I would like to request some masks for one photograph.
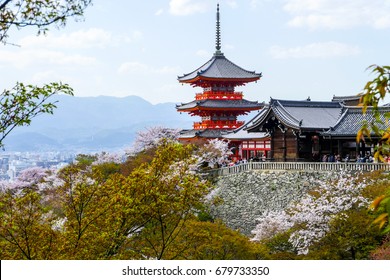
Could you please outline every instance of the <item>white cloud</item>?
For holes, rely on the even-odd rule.
[[[323,28],[330,29],[343,29],[361,26],[368,26],[379,29],[384,28],[390,28],[390,0],[342,0],[285,0],[284,10],[292,16],[292,18],[288,23],[289,26],[296,27],[307,27],[311,29]]]
[[[174,74],[180,72],[179,67],[163,66],[165,67],[158,68],[154,68],[146,64],[138,62],[123,62],[119,67],[117,72],[120,74],[133,73],[147,73],[168,74]]]
[[[29,81],[26,82],[33,84],[38,84],[49,83],[55,81],[64,81],[68,82],[72,79],[70,77],[63,75],[65,74],[60,74],[59,72],[50,70],[48,71],[38,72],[34,73],[34,74]]]
[[[184,16],[207,11],[209,6],[208,1],[204,0],[171,0],[169,4],[170,8],[170,10],[169,10],[171,14],[180,16]]]
[[[264,5],[266,1],[267,3],[268,1],[268,3],[272,1],[270,0],[250,0],[250,6],[255,9]]]
[[[251,7],[253,8],[257,8],[259,4],[259,0],[251,0],[250,3]]]
[[[54,51],[38,49],[39,50],[23,50],[18,52],[0,51],[0,63],[6,63],[16,68],[21,69],[31,66],[50,65],[59,65],[64,66],[68,65],[75,66],[85,66],[92,65],[96,64],[96,58],[92,57],[79,55],[77,54],[73,55],[69,55],[59,51]]]
[[[154,13],[156,14],[154,15],[158,16],[163,14],[164,10],[162,9],[160,9]]]
[[[126,63],[122,63],[118,69],[118,73],[120,74],[127,73],[144,72],[148,71],[149,67],[145,64],[137,62],[124,62]]]
[[[205,50],[198,50],[196,53],[197,56],[204,58],[210,58],[212,56],[210,52]]]
[[[237,1],[232,0],[228,0],[227,3],[227,5],[234,9],[238,7],[238,5]]]
[[[64,34],[60,36],[49,35],[45,36],[29,36],[25,37],[18,42],[23,47],[30,47],[28,48],[37,47],[53,48],[72,49],[87,49],[96,47],[99,48],[104,48],[111,44],[113,40],[111,33],[102,29],[93,28],[86,30],[81,30],[68,34]]]
[[[300,58],[324,58],[339,57],[357,55],[361,53],[359,47],[336,42],[324,42],[322,43],[315,43],[304,46],[300,46],[291,48],[287,48],[278,46],[274,46],[270,48],[270,53],[272,57],[277,59]]]
[[[164,66],[164,67],[153,70],[158,73],[165,74],[175,74],[179,73],[179,67]]]
[[[122,36],[121,36],[114,38],[113,43],[116,45],[122,44],[120,43],[123,42],[123,41],[129,43],[139,42],[143,37],[143,33],[142,32],[138,30],[134,30],[130,35]]]

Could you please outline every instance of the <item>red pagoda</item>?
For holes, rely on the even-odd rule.
[[[263,104],[256,101],[249,101],[243,98],[243,92],[235,92],[235,87],[244,85],[247,83],[256,81],[260,79],[263,74],[252,71],[248,71],[238,66],[226,58],[221,51],[220,23],[219,4],[217,6],[216,31],[216,50],[212,58],[200,67],[188,74],[178,77],[179,83],[186,83],[196,87],[201,87],[204,91],[196,94],[194,101],[175,106],[179,112],[186,112],[193,116],[197,116],[201,117],[201,122],[194,122],[193,129],[181,131],[180,140],[193,141],[197,139],[204,139],[219,138],[223,135],[242,126],[245,122],[236,120],[238,115],[247,115],[250,111],[262,109]]]

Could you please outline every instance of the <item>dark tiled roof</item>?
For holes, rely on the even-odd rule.
[[[364,122],[372,123],[370,122],[376,122],[373,114],[373,110],[370,108],[367,109],[366,114],[363,114],[361,107],[345,107],[344,111],[338,122],[332,127],[327,131],[323,133],[323,135],[336,136],[356,136],[358,132],[361,128]],[[390,113],[390,107],[380,107],[379,109],[380,117],[384,124],[378,126],[382,129],[390,128],[388,123],[386,126],[386,119],[385,115]]]
[[[269,138],[270,137],[269,133],[265,132],[253,132],[249,133],[247,130],[241,129],[243,130],[236,130],[227,134],[222,137],[226,139],[236,140],[240,140],[257,139]]]
[[[298,129],[327,129],[336,123],[341,115],[343,106],[338,102],[314,101],[300,101],[282,100],[272,99],[268,107],[259,112],[258,116],[253,119],[247,129],[252,131],[264,121],[265,121],[268,115],[272,113],[275,115],[278,120],[286,126]]]
[[[223,78],[224,79],[258,79],[263,75],[260,73],[256,73],[253,71],[248,71],[238,66],[232,62],[222,55],[214,55],[212,58],[199,68],[188,74],[178,77],[179,82],[184,82],[192,80],[198,77],[214,78],[219,79]]]
[[[354,100],[352,101],[359,100],[360,100],[360,96],[358,95],[353,95],[351,96],[333,96],[332,101],[337,101],[341,102],[345,101],[349,101]]]
[[[259,103],[256,101],[249,101],[244,99],[238,100],[218,100],[206,99],[204,100],[197,100],[187,103],[183,103],[179,105],[176,105],[176,109],[180,111],[181,110],[186,110],[196,108],[206,108],[227,109],[236,109],[245,108],[253,110],[259,109],[265,105],[263,103]]]
[[[224,135],[230,132],[232,130],[222,130],[212,129],[198,130],[193,129],[189,130],[182,130],[180,133],[179,138],[183,139],[188,138],[200,137],[201,138],[212,138],[210,139],[216,138],[220,138]]]

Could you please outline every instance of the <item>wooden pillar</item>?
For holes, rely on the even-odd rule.
[[[333,152],[333,143],[331,135],[330,137],[330,149],[329,150],[331,155]]]
[[[284,163],[286,161],[287,153],[287,148],[286,135],[287,129],[285,129],[282,131],[283,137],[283,159]]]
[[[342,144],[342,142],[339,138],[338,143],[338,154],[341,156],[339,157],[343,157]]]

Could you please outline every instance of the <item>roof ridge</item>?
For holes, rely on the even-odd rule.
[[[288,111],[279,101],[280,100],[276,100],[276,101],[287,115],[289,119],[290,118],[293,122],[294,120],[297,124],[298,122],[298,127],[300,127],[302,123],[303,120],[299,120],[297,119],[289,112]]]
[[[342,120],[347,114],[350,108],[346,107],[343,108],[345,108],[344,113],[342,109],[341,113],[342,112],[334,126],[331,126],[330,129],[332,130],[337,126],[339,125]]]

